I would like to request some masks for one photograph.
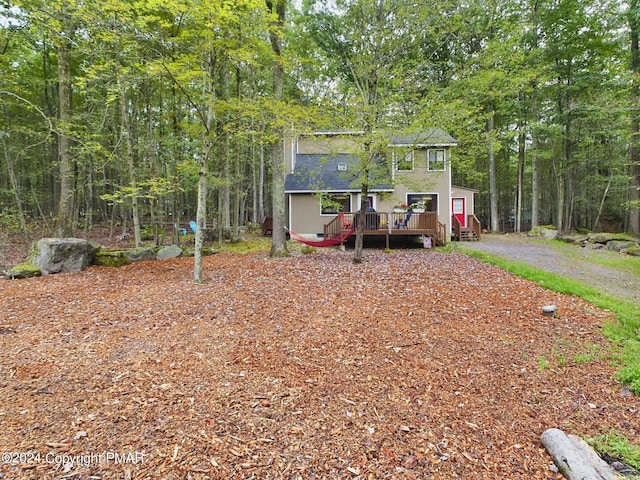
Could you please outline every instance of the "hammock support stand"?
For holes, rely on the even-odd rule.
[[[304,237],[288,229],[288,233],[293,240],[300,242],[313,247],[323,247],[334,246],[339,245],[345,242],[355,231],[355,229],[345,230],[335,237],[327,239],[315,241],[307,239]]]

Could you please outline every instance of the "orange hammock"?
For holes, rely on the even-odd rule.
[[[350,236],[351,236],[356,229],[350,229],[342,232],[335,237],[319,241],[315,241],[309,240],[294,232],[288,229],[289,234],[292,239],[313,247],[322,247],[333,246],[341,244]]]

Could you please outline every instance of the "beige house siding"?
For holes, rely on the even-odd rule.
[[[359,143],[350,138],[343,136],[335,136],[317,137],[303,136],[298,139],[297,144],[297,153],[302,154],[325,154],[348,153],[355,153],[359,147]]]
[[[467,214],[471,214],[475,212],[475,194],[478,190],[465,188],[464,187],[452,186],[452,198],[465,198]]]
[[[450,150],[444,147],[445,155],[445,171],[427,171],[427,161],[428,149],[422,149],[414,151],[414,169],[409,171],[402,171],[394,170],[394,176],[395,188],[393,196],[393,204],[407,202],[408,194],[425,194],[425,196],[437,194],[437,199],[438,221],[446,225],[449,234],[451,230],[451,197],[450,184],[451,180],[450,159]]]
[[[336,214],[328,215],[321,215],[319,199],[316,195],[309,193],[302,193],[289,196],[288,208],[289,212],[289,224],[292,231],[303,234],[322,234],[324,230],[324,225],[334,219]]]

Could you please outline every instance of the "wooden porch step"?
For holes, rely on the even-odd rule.
[[[475,231],[471,230],[462,230],[460,233],[460,241],[477,241],[479,240],[478,236]]]

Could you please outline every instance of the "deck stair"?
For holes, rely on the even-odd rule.
[[[452,234],[455,241],[479,241],[481,234],[481,227],[480,222],[475,215],[467,215],[467,226],[463,227],[460,222],[460,221],[456,215],[452,215]]]
[[[461,233],[460,237],[460,241],[478,241],[479,239],[477,234],[475,231],[468,229],[462,229],[460,233]]]

